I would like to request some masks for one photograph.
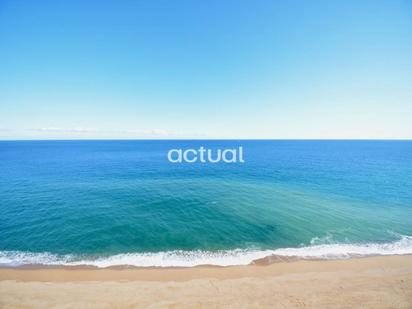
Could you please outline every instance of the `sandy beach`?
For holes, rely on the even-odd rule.
[[[279,262],[268,265],[256,265],[233,267],[210,267],[151,269],[127,268],[115,269],[51,268],[11,269],[4,268],[0,270],[0,308],[84,308],[185,307],[237,307],[308,308],[412,308],[412,256],[390,256],[388,257],[374,257],[346,260],[324,261],[301,261]]]

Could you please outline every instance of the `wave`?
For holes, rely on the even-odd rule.
[[[15,267],[27,265],[64,266],[92,266],[102,268],[114,266],[159,267],[192,267],[202,265],[229,266],[242,265],[247,265],[252,263],[257,260],[272,256],[285,257],[295,257],[303,259],[345,259],[355,257],[385,255],[401,255],[412,254],[412,236],[402,235],[400,239],[396,241],[388,243],[342,244],[333,244],[313,245],[295,248],[282,248],[271,250],[242,249],[215,251],[184,251],[180,250],[151,253],[127,253],[108,256],[94,257],[87,257],[79,255],[60,255],[49,253],[37,253],[17,251],[0,251],[0,266]]]

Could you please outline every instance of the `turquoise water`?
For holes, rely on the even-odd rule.
[[[331,258],[373,254],[412,254],[412,142],[408,141],[2,141],[0,147],[0,265],[42,264],[71,265],[85,264],[100,266],[120,265],[153,266],[191,266],[201,264],[232,265],[249,263],[254,260],[271,254]],[[170,163],[167,159],[167,150],[175,148],[198,148],[202,146],[213,149],[243,147],[245,164],[210,163]]]

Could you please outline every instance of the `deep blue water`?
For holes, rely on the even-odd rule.
[[[148,252],[160,260],[176,259],[176,251],[187,260],[199,255],[213,255],[223,251],[230,256],[283,248],[317,247],[323,250],[348,250],[343,246],[356,244],[361,251],[371,247],[400,253],[412,251],[412,141],[247,141],[0,141],[0,263],[11,264],[53,261],[107,258],[114,255],[131,254],[125,263],[140,265],[139,258]],[[243,147],[245,163],[192,163],[170,163],[167,159],[167,151],[174,148],[197,148],[201,146],[213,149]]]

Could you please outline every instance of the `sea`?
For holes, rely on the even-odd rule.
[[[269,256],[309,259],[343,259],[363,256],[412,254],[412,141],[372,140],[51,140],[47,141],[0,141],[0,267],[20,267],[29,265],[80,266],[190,267],[200,265],[247,265]],[[170,163],[167,156],[170,149],[197,149],[202,146],[210,150],[243,148],[244,163],[185,163]]]

